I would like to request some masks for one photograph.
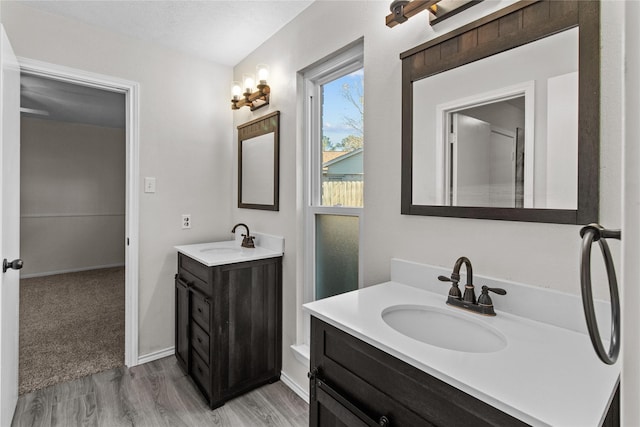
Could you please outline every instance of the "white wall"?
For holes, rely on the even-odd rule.
[[[124,264],[125,212],[125,129],[111,128],[22,117],[21,122],[21,233],[21,257],[27,261],[21,272],[21,277],[115,265]]]
[[[139,352],[140,356],[174,346],[174,280],[177,259],[174,245],[231,238],[230,209],[231,189],[228,184],[231,173],[230,160],[232,156],[232,117],[229,105],[229,83],[232,79],[231,69],[151,44],[115,34],[68,19],[37,11],[17,2],[1,1],[2,20],[17,55],[23,57],[135,81],[140,84],[140,177],[153,176],[157,177],[157,193],[145,195],[140,188],[139,326]],[[192,215],[193,229],[181,230],[181,216],[184,212]]]
[[[317,1],[234,68],[235,80],[239,80],[243,72],[251,72],[259,62],[271,64],[271,106],[252,113],[245,109],[234,113],[234,126],[275,110],[281,110],[281,149],[280,212],[264,212],[233,208],[233,222],[246,222],[254,230],[283,235],[286,239],[284,266],[284,304],[283,371],[303,388],[307,389],[306,368],[295,359],[289,347],[303,331],[296,329],[296,319],[301,316],[302,288],[302,139],[296,89],[296,72],[364,35],[365,91],[365,203],[363,224],[364,284],[372,285],[389,279],[389,259],[394,257],[448,267],[461,255],[469,256],[478,274],[579,294],[579,226],[433,217],[407,216],[400,214],[401,145],[401,62],[398,54],[513,2],[485,1],[432,28],[427,25],[425,16],[419,15],[392,29],[384,25],[389,1],[352,1],[340,3]],[[620,16],[620,8],[614,1],[602,6],[602,126],[600,222],[610,228],[620,227],[620,196],[621,84],[618,72],[622,66]],[[606,296],[606,284],[597,282],[595,292],[600,298]],[[612,242],[614,256],[619,259],[618,242]]]
[[[575,209],[577,205],[578,137],[578,126],[567,126],[567,123],[578,123],[578,105],[567,101],[578,99],[578,73],[574,72],[548,79],[548,93],[546,161],[546,203],[538,205],[552,208],[567,209]]]

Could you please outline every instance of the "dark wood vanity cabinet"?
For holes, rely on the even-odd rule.
[[[385,426],[389,427],[450,426],[525,426],[526,424],[390,355],[312,316],[311,327],[310,418],[310,426]]]
[[[512,426],[526,426],[527,424],[396,358],[312,316],[311,320],[310,391],[310,427],[372,426],[395,427],[447,426],[451,427]],[[620,427],[619,388],[602,423],[602,427]]]
[[[221,406],[229,399],[266,383],[277,381],[281,374],[282,304],[281,257],[210,267],[206,266],[183,254],[178,253],[178,273],[175,278],[175,356],[183,370],[190,376],[204,396],[212,409]]]

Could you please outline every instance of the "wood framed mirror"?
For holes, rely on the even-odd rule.
[[[600,3],[596,1],[558,1],[541,0],[519,2],[401,54],[402,68],[402,214],[574,224],[597,222],[599,207],[600,75]]]
[[[265,116],[238,126],[238,208],[279,211],[279,110]]]

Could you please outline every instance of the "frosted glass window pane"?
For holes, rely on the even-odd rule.
[[[316,299],[320,299],[357,289],[358,285],[359,237],[359,217],[336,215],[316,215]]]

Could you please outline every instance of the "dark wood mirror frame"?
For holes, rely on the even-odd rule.
[[[279,211],[279,120],[280,112],[276,111],[265,116],[243,124],[237,127],[238,131],[238,207],[243,208],[264,210]],[[274,172],[273,199],[273,204],[263,204],[243,202],[243,196],[242,192],[243,186],[243,141],[256,137],[270,133],[274,133],[274,145],[273,168]],[[270,161],[266,157],[264,161]]]
[[[519,2],[401,54],[402,66],[402,177],[401,214],[572,224],[597,223],[599,208],[600,87],[600,1],[557,1],[541,0]],[[576,210],[555,209],[472,207],[418,205],[413,204],[413,82],[502,52],[575,27],[579,27],[578,148],[578,205]]]

